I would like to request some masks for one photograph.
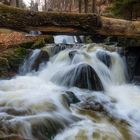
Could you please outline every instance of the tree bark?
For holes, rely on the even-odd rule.
[[[84,11],[85,9],[85,13],[88,13],[88,0],[84,0],[84,4],[85,8]]]
[[[82,0],[79,0],[79,13],[83,12],[82,11]]]
[[[87,35],[93,35],[97,34],[107,36],[120,36],[130,38],[140,38],[140,21],[130,21],[126,20],[118,19],[103,17],[93,14],[82,14],[62,13],[56,13],[50,12],[52,13],[42,12],[35,12],[27,10],[23,10],[18,8],[14,8],[9,6],[7,6],[0,4],[0,27],[10,28],[11,29],[19,31],[23,31],[28,32],[32,30],[40,31],[45,33],[48,34],[66,34]]]
[[[95,13],[96,13],[96,0],[92,0],[92,12]]]
[[[44,10],[47,11],[47,0],[44,0]]]

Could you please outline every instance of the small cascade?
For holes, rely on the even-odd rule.
[[[32,52],[31,53],[24,61],[23,65],[19,68],[19,73],[20,75],[24,75],[32,71],[38,71],[40,66],[42,63],[46,63],[49,59],[49,56],[47,52],[46,51],[42,51],[42,50],[37,49]]]
[[[39,49],[36,49],[30,53],[29,56],[27,56],[23,63],[23,65],[19,68],[19,72],[21,75],[25,75],[26,73],[31,72],[32,68],[32,66],[39,55],[40,51]]]
[[[54,40],[55,44],[73,44],[78,43],[78,41],[76,37],[76,36],[60,35],[58,36],[59,35],[55,36],[54,35]]]
[[[118,53],[113,51],[112,46],[106,46],[103,44],[81,44],[78,47],[75,45],[68,47],[56,48],[50,47],[49,49],[45,48],[41,50],[35,50],[25,59],[24,63],[20,68],[20,74],[10,80],[0,80],[0,138],[12,138],[13,136],[19,140],[23,139],[40,140],[140,140],[140,87],[132,84],[127,83],[126,74],[127,76],[127,71],[125,63]]]

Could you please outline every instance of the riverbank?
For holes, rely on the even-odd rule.
[[[0,32],[0,77],[3,78],[9,78],[13,76],[17,73],[19,66],[23,61],[23,60],[30,51],[31,49],[40,48],[44,46],[46,42],[47,43],[53,43],[53,37],[51,36],[28,36],[24,33],[14,32],[10,31],[12,32],[7,31],[9,32]]]

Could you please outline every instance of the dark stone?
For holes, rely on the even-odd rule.
[[[104,63],[107,67],[110,67],[111,65],[111,59],[110,55],[103,51],[98,51],[96,55],[98,59]]]
[[[5,78],[8,79],[15,75],[17,72],[20,64],[21,64],[25,57],[27,53],[27,50],[24,48],[17,46],[19,47],[12,47],[7,49],[0,54],[0,78],[5,79]]]
[[[8,107],[1,107],[0,112],[7,113],[8,115],[19,116],[31,115],[32,113],[32,111],[28,109],[27,110],[25,109],[20,108]]]
[[[104,106],[100,103],[96,101],[92,101],[86,100],[88,101],[80,105],[83,109],[95,111],[101,112],[105,112],[105,110]]]
[[[77,52],[76,50],[72,50],[74,51],[70,51],[69,54],[70,59],[72,60]]]
[[[44,38],[39,38],[41,39],[37,39],[31,47],[32,49],[41,48],[45,46],[45,42]]]
[[[53,46],[53,54],[56,54],[60,52],[61,51],[65,50],[67,47],[66,45],[61,44],[57,44],[57,46],[56,44],[54,48]]]
[[[47,119],[42,119],[39,121],[34,122],[34,124],[32,124],[32,135],[38,140],[49,140],[53,139],[55,135],[61,132],[65,127],[66,126],[70,125],[68,124],[70,123],[66,122],[67,121],[59,118],[54,119],[50,118],[45,118]]]
[[[47,52],[45,51],[41,51],[37,58],[32,66],[32,70],[38,71],[36,70],[38,70],[41,63],[45,63],[45,62],[49,61],[49,56]]]
[[[101,81],[93,68],[89,65],[85,63],[81,64],[80,64],[75,67],[69,71],[64,73],[64,75],[57,73],[58,74],[53,77],[56,77],[57,75],[57,79],[58,80],[54,81],[55,79],[55,78],[51,80],[53,81],[59,84],[70,87],[76,87],[84,89],[94,90],[97,91],[101,91],[103,90],[103,86],[101,82]]]
[[[66,92],[67,93],[62,95],[62,99],[65,104],[65,105],[69,107],[71,103],[72,104],[75,104],[81,101],[76,97],[74,93],[70,91],[66,91]]]
[[[52,51],[53,55],[54,55],[60,52],[61,51],[62,51],[66,49],[72,48],[74,46],[72,45],[68,44],[70,45],[66,44],[56,44],[52,49]]]
[[[31,127],[32,129],[32,135],[33,135],[35,139],[40,140],[53,140],[55,136],[63,131],[64,131],[64,130],[67,126],[68,128],[70,124],[71,126],[71,121],[69,121],[70,118],[73,122],[77,122],[82,120],[76,116],[70,115],[68,120],[67,118],[57,115],[56,117],[55,115],[51,118],[41,118],[40,120],[36,121],[34,121]]]

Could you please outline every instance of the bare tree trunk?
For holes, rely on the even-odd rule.
[[[88,13],[88,0],[84,0],[84,2],[85,10],[84,8],[85,13]]]
[[[73,11],[72,10],[72,0],[69,5],[69,12]]]
[[[17,2],[16,4],[17,0],[10,0],[10,4],[11,6],[16,7],[16,6]]]
[[[19,0],[16,0],[16,7],[20,7],[19,4]]]
[[[82,0],[79,0],[79,13],[83,12],[82,11]]]
[[[44,0],[44,10],[47,11],[47,0]]]
[[[97,12],[96,5],[96,0],[92,0],[92,13],[96,13]]]

